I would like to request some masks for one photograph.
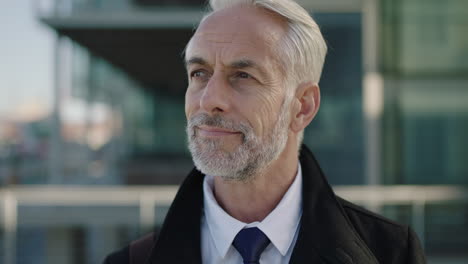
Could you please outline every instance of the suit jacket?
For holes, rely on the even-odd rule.
[[[366,210],[336,196],[324,176],[316,160],[307,147],[303,146],[300,155],[303,177],[303,212],[301,220],[300,231],[289,263],[356,264],[374,264],[378,263],[387,264],[393,263],[418,264],[426,263],[423,251],[416,235],[409,227],[398,224]],[[162,228],[152,248],[146,263],[194,263],[201,264],[200,224],[203,208],[203,174],[194,169],[189,175],[181,186],[169,210]],[[106,264],[127,264],[129,260],[129,246],[108,256],[105,261]]]

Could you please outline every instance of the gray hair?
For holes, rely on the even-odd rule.
[[[283,64],[282,66],[287,76],[289,83],[297,85],[306,82],[311,82],[318,85],[322,71],[327,50],[327,46],[318,26],[306,10],[293,0],[210,0],[209,4],[211,8],[211,12],[207,14],[207,16],[211,13],[240,4],[256,6],[272,12],[281,16],[288,22],[288,30],[286,36],[278,43],[277,48],[278,54],[281,54],[280,59]]]

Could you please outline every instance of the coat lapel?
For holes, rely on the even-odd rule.
[[[312,154],[307,147],[303,146],[301,152],[300,158],[303,174],[303,212],[299,235],[291,259],[290,263],[316,263],[339,264],[371,264],[378,263],[376,259],[368,248],[359,237],[349,221],[342,207],[338,202],[334,193],[325,178],[317,162]]]
[[[366,245],[360,238],[350,223],[342,207],[337,200],[334,193],[325,178],[316,160],[307,147],[303,146],[301,152],[300,159],[303,175],[303,211],[298,238],[293,251],[290,263],[295,264],[313,263],[336,264],[378,264],[378,262]],[[181,186],[170,208],[151,255],[149,263],[186,263],[201,264],[201,257],[200,230],[203,205],[203,181],[204,175],[194,169],[189,175]]]
[[[153,264],[159,263],[182,263],[201,264],[200,226],[203,207],[203,175],[194,169],[193,169],[180,188],[169,210],[160,233],[155,243],[149,262]]]

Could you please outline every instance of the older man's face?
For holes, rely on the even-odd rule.
[[[257,8],[237,6],[217,12],[206,19],[197,30],[186,50],[186,60],[189,83],[186,95],[186,104],[185,109],[188,122],[187,130],[190,148],[195,164],[202,172],[229,179],[246,180],[278,157],[284,148],[287,139],[289,123],[289,110],[284,79],[284,74],[280,69],[278,56],[273,48],[285,33],[285,22],[273,15]]]

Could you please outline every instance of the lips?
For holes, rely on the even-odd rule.
[[[205,137],[220,137],[225,136],[238,135],[242,133],[238,131],[234,131],[222,128],[217,127],[205,126],[197,126],[196,128],[198,132],[199,135]]]

